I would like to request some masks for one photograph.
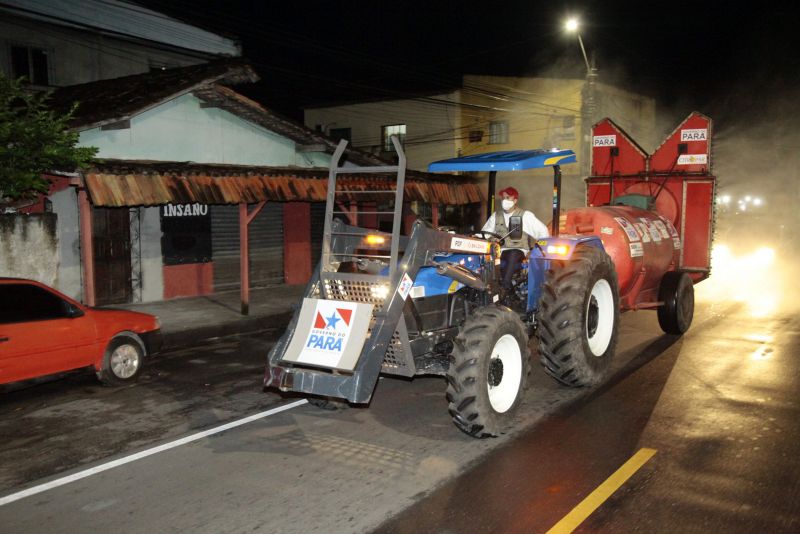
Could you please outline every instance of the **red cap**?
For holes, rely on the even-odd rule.
[[[513,198],[518,200],[519,198],[519,194],[517,190],[515,188],[511,187],[507,187],[498,192],[497,196],[499,197],[505,194]]]

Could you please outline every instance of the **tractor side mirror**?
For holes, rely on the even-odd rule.
[[[509,220],[509,227],[510,231],[509,236],[511,239],[516,240],[521,239],[523,234],[522,225],[522,217],[517,215],[518,216],[511,216]]]

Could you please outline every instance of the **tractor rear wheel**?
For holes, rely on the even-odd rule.
[[[663,276],[659,289],[659,300],[665,303],[657,309],[659,325],[666,334],[681,335],[689,329],[693,318],[694,302],[693,280],[686,272],[670,271]]]
[[[617,276],[612,260],[604,250],[593,246],[579,246],[568,261],[552,263],[545,275],[545,280],[539,301],[538,328],[540,358],[546,372],[562,384],[572,387],[590,386],[600,382],[610,367],[617,340],[619,320],[619,301]]]
[[[447,376],[448,386],[446,396],[449,403],[449,411],[456,426],[469,435],[480,438],[496,436],[506,431],[510,425],[524,393],[530,368],[530,352],[525,327],[516,313],[503,306],[492,306],[476,310],[465,322],[455,340]]]

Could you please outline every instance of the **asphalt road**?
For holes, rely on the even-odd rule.
[[[0,506],[0,529],[4,532],[78,532],[120,530],[127,532],[367,532],[544,532],[562,518],[641,448],[655,448],[655,454],[593,513],[577,530],[612,532],[794,532],[800,530],[798,441],[799,323],[795,309],[767,305],[758,309],[711,292],[698,307],[691,331],[681,338],[662,335],[652,312],[624,314],[617,357],[610,380],[592,391],[560,388],[536,368],[515,432],[497,439],[475,440],[458,432],[448,419],[443,379],[381,380],[370,407],[328,412],[305,404]],[[294,401],[259,389],[266,343],[246,338],[167,355],[152,363],[139,385],[121,389],[105,389],[83,374],[5,394],[0,399],[0,498],[225,423]],[[784,291],[783,304],[793,300]]]

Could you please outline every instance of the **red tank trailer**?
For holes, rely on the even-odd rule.
[[[652,155],[648,155],[623,129],[607,117],[594,125],[591,174],[586,180],[587,207],[568,211],[560,217],[560,231],[567,234],[593,234],[600,237],[617,270],[621,310],[658,308],[660,322],[670,306],[687,306],[692,284],[707,278],[710,273],[710,251],[713,235],[715,188],[715,178],[711,173],[711,150],[712,120],[694,111],[668,136]],[[678,325],[666,331],[683,330]]]

